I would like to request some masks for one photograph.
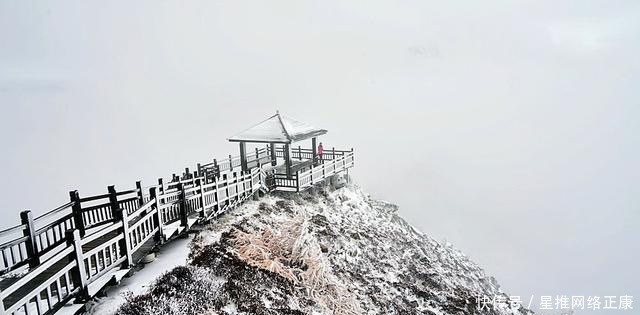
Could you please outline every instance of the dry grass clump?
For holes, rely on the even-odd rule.
[[[273,229],[267,227],[260,232],[253,233],[241,231],[237,229],[233,231],[231,241],[238,256],[249,264],[275,273],[287,279],[297,285],[301,285],[307,290],[307,294],[322,307],[338,315],[362,314],[360,306],[333,274],[327,259],[322,255],[320,247],[315,238],[308,231],[308,222],[304,215],[296,214],[293,218],[280,224]]]

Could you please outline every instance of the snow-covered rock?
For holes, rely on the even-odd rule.
[[[509,299],[500,289],[496,281],[458,250],[448,244],[442,244],[418,231],[397,215],[397,206],[373,199],[356,186],[350,184],[336,190],[320,186],[303,193],[272,193],[258,200],[249,202],[230,213],[225,214],[206,227],[192,242],[189,265],[169,271],[159,278],[147,293],[129,297],[127,302],[117,312],[121,314],[413,314],[527,314],[527,310],[507,307],[494,308],[479,301],[482,297]]]

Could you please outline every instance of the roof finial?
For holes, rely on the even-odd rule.
[[[279,115],[279,110],[276,110],[276,115]]]

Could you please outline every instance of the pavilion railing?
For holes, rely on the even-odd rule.
[[[354,151],[339,151],[337,150],[329,156],[336,157],[333,159],[328,159],[323,155],[323,159],[315,164],[311,164],[303,169],[297,171],[290,176],[283,173],[277,173],[273,175],[275,189],[281,190],[300,191],[317,183],[323,182],[328,178],[336,174],[346,171],[354,165]]]
[[[313,149],[298,147],[290,148],[291,152],[291,159],[298,160],[313,159]],[[322,156],[322,160],[329,161],[353,151],[353,149],[349,150],[337,150],[334,148],[324,150]],[[283,148],[276,148],[276,157],[284,158],[284,152]],[[320,161],[320,156],[316,153],[316,159]]]

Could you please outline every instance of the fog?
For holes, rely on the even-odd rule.
[[[195,164],[237,153],[237,147],[225,139],[279,111],[285,115],[330,130],[321,140],[326,148],[354,148],[357,160],[352,176],[369,194],[399,204],[402,217],[427,234],[452,243],[498,279],[504,290],[525,300],[542,295],[640,295],[639,275],[640,171],[640,3],[634,1],[291,1],[222,1],[54,1],[0,1],[0,175],[2,227],[18,223],[18,212],[29,208],[39,214],[68,201],[68,190],[77,189],[84,195],[106,192],[106,185],[132,189],[137,179],[149,184]]]

